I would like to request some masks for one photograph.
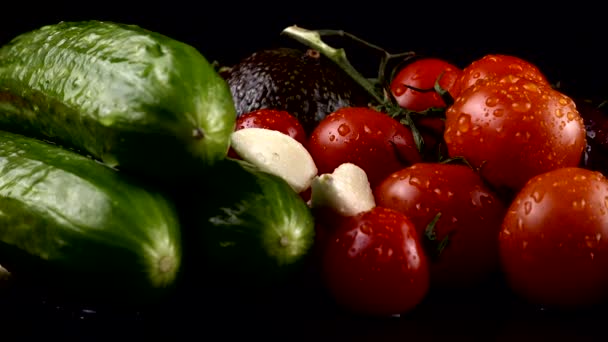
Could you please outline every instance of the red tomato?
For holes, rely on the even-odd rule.
[[[298,119],[287,111],[270,109],[262,109],[240,115],[236,120],[235,130],[251,127],[270,129],[279,131],[290,136],[306,146],[307,142],[307,136],[301,124]]]
[[[342,225],[344,220],[349,218],[340,214],[331,208],[327,207],[312,207],[311,211],[313,215],[315,224],[315,242],[313,248],[313,257],[316,262],[322,262],[323,251],[328,240],[329,233],[336,231],[338,226]]]
[[[560,308],[579,308],[601,303],[608,295],[608,181],[601,173],[580,168],[561,168],[534,177],[518,194],[508,210],[499,237],[501,261],[506,279],[515,292],[533,303]]]
[[[424,238],[427,254],[431,259],[431,285],[442,287],[458,287],[472,285],[498,269],[498,250],[497,239],[506,208],[502,201],[486,186],[480,176],[468,166],[459,164],[419,163],[393,173],[373,190],[377,206],[392,208],[405,214],[415,225],[418,235]],[[434,226],[434,235],[428,236],[425,231],[438,214],[440,215]],[[447,244],[439,254],[440,243],[447,238]],[[431,242],[428,237],[436,239]]]
[[[385,316],[408,312],[418,305],[425,297],[429,288],[429,277],[428,262],[413,224],[404,214],[387,208],[376,207],[368,211],[347,218],[336,230],[329,233],[324,248],[322,270],[323,281],[329,292],[340,306],[357,314]]]
[[[446,111],[446,127],[444,137],[450,157],[458,156],[463,157],[476,168],[480,168],[481,175],[497,189],[507,189],[515,193],[533,176],[561,167],[578,166],[586,141],[586,133],[583,120],[571,98],[549,86],[511,75],[500,78],[481,80],[461,94]]]
[[[401,107],[414,111],[423,111],[433,107],[438,108],[447,107],[441,96],[436,91],[422,92],[409,88],[412,87],[419,89],[433,89],[438,79],[442,89],[447,90],[451,95],[451,90],[457,79],[461,73],[461,69],[449,62],[438,58],[424,58],[413,61],[401,68],[391,82],[390,87],[393,94]]]
[[[544,84],[549,84],[545,76],[537,66],[526,60],[515,56],[500,54],[488,54],[474,61],[464,68],[460,76],[452,88],[451,94],[456,97],[469,87],[475,84],[478,80],[492,78],[501,77],[510,74],[533,81]]]
[[[371,185],[373,186],[391,173],[403,167],[421,160],[421,156],[417,149],[411,131],[397,120],[381,112],[365,107],[344,107],[324,118],[311,133],[308,148],[320,174],[333,172],[336,167],[346,162],[350,162],[359,166],[366,172]]]
[[[265,108],[240,115],[236,120],[235,131],[248,127],[269,129],[278,131],[290,136],[298,141],[305,146],[307,146],[307,136],[301,124],[297,118],[288,112],[283,110],[267,109]],[[231,147],[228,152],[228,156],[232,158],[239,159],[240,157]]]

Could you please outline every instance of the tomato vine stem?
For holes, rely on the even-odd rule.
[[[385,99],[379,94],[371,81],[366,78],[355,69],[347,58],[345,51],[341,48],[337,49],[330,46],[322,41],[320,33],[317,31],[312,31],[294,25],[286,28],[281,32],[309,47],[318,51],[338,65],[373,97],[375,101],[381,104],[385,102]]]
[[[417,55],[414,51],[409,51],[401,53],[393,54],[378,46],[342,30],[309,30],[295,25],[284,28],[281,34],[286,35],[310,48],[314,49],[335,63],[370,95],[377,104],[375,108],[398,120],[404,125],[408,126],[412,132],[418,151],[422,151],[424,147],[424,139],[414,124],[413,115],[427,115],[435,111],[414,112],[401,107],[398,103],[390,88],[390,82],[386,80],[386,71],[389,61],[396,58],[412,58]],[[353,66],[348,59],[344,48],[335,48],[327,44],[322,40],[322,36],[339,36],[346,37],[360,44],[382,53],[378,74],[378,80],[374,81],[365,77],[357,70]]]

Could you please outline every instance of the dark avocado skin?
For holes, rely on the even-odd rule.
[[[298,118],[307,133],[311,133],[317,123],[330,113],[347,106],[367,106],[372,99],[363,89],[332,61],[319,54],[313,55],[295,48],[280,47],[272,49],[260,50],[245,58],[227,72],[225,76],[229,84],[238,115],[264,108],[278,109],[287,111]]]

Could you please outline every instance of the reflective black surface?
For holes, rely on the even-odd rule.
[[[275,289],[267,289],[248,294],[235,289],[186,288],[157,306],[145,309],[105,308],[101,305],[86,306],[61,300],[50,295],[43,296],[40,291],[22,286],[3,292],[0,298],[0,315],[4,333],[24,338],[59,337],[74,340],[105,340],[127,336],[140,338],[161,337],[177,340],[206,339],[238,340],[261,337],[267,340],[314,340],[318,339],[380,341],[389,340],[434,340],[439,339],[511,341],[536,339],[556,341],[570,338],[577,341],[604,340],[605,321],[608,317],[604,305],[584,311],[560,312],[528,304],[509,292],[501,278],[497,276],[474,288],[456,291],[432,291],[424,302],[414,310],[399,317],[372,318],[355,316],[340,310],[312,278],[295,279],[292,284]]]

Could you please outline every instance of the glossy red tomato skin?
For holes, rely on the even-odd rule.
[[[473,61],[468,65],[463,68],[461,74],[455,82],[452,88],[451,94],[456,97],[470,86],[474,85],[477,81],[482,79],[499,78],[506,75],[513,75],[543,84],[549,84],[546,76],[536,65],[529,61],[516,56],[503,54],[487,54],[478,59]]]
[[[451,94],[451,89],[460,75],[462,70],[455,65],[443,59],[429,57],[419,59],[409,63],[399,70],[391,82],[390,88],[397,101],[401,107],[414,111],[423,111],[430,108],[445,108],[446,104],[438,93],[434,91],[428,92],[421,92],[407,87],[422,89],[433,89],[437,79],[442,89],[446,90]]]
[[[558,168],[578,165],[586,144],[586,133],[583,120],[572,99],[546,85],[511,75],[500,78],[481,80],[461,94],[446,111],[446,126],[444,136],[449,155],[463,157],[473,166],[480,169],[482,177],[497,189],[508,189],[515,193],[533,176]]]
[[[343,163],[349,162],[361,167],[366,173],[372,187],[389,174],[403,167],[421,160],[421,155],[418,151],[411,131],[398,121],[384,113],[365,107],[345,107],[328,115],[318,124],[309,137],[308,149],[317,167],[319,174],[330,173],[337,167]]]
[[[389,208],[376,207],[368,211],[349,217],[334,231],[330,232],[324,246],[322,269],[322,278],[325,286],[340,307],[357,314],[369,316],[387,316],[405,313],[412,310],[423,301],[429,291],[429,277],[428,262],[413,224],[406,216]]]
[[[588,307],[604,302],[608,294],[608,225],[608,181],[601,173],[580,168],[560,168],[535,177],[517,195],[507,212],[499,237],[499,242],[502,268],[508,283],[515,292],[532,303],[562,309],[572,309]]]
[[[301,124],[297,118],[288,112],[283,110],[267,109],[261,109],[240,115],[236,120],[235,130],[252,127],[270,129],[278,131],[290,136],[305,146],[307,143],[307,136]]]
[[[373,190],[377,205],[394,209],[403,213],[414,223],[419,236],[425,236],[425,230],[439,212],[441,216],[435,225],[436,243],[447,237],[450,242],[440,254],[436,253],[435,244],[432,250],[426,249],[428,255],[439,255],[430,259],[431,286],[458,288],[477,284],[498,270],[498,236],[506,209],[505,205],[495,193],[487,187],[479,175],[469,167],[461,164],[419,163],[393,173]]]
[[[306,147],[308,142],[307,136],[301,124],[297,118],[286,111],[266,108],[243,114],[237,117],[234,130],[236,131],[241,129],[253,127],[254,128],[261,128],[275,130],[292,137]],[[228,157],[236,159],[240,159],[240,157],[231,147],[228,152]],[[308,198],[302,197],[306,200]]]

